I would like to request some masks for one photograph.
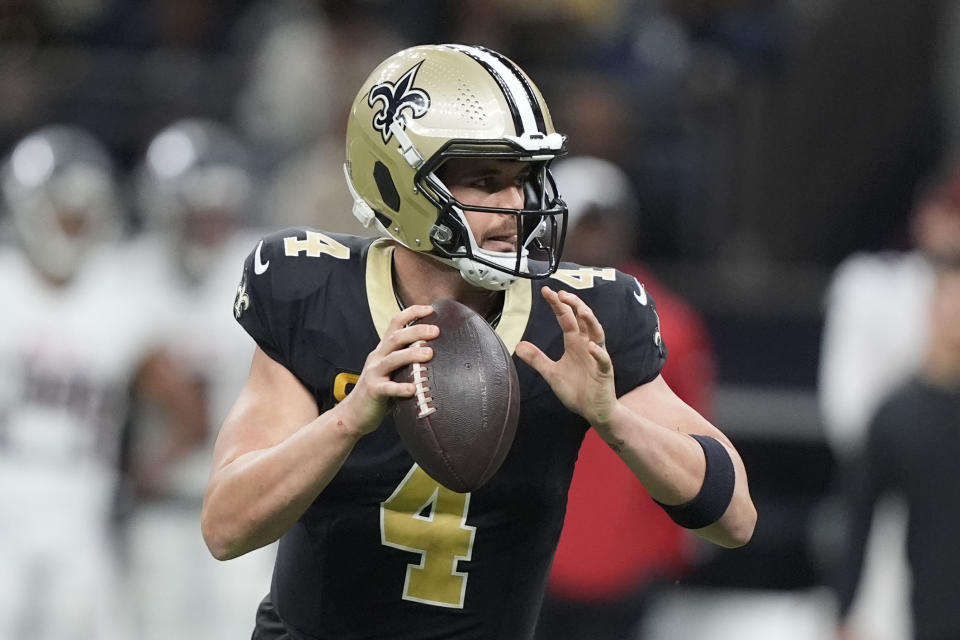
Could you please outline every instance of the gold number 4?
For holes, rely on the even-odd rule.
[[[476,527],[465,525],[471,495],[458,493],[440,485],[415,464],[390,497],[380,504],[381,541],[384,545],[421,554],[419,563],[407,565],[402,599],[443,607],[463,608],[468,575],[456,569],[460,560],[471,560]]]
[[[616,279],[616,273],[614,268],[607,268],[599,269],[587,267],[576,269],[558,269],[551,277],[560,281],[578,290],[590,288],[594,287],[594,279],[598,277],[607,281],[612,281]]]
[[[325,234],[307,229],[304,240],[294,236],[284,237],[284,250],[286,256],[298,256],[301,252],[310,257],[318,257],[325,254],[340,259],[349,259],[350,253],[350,248]]]

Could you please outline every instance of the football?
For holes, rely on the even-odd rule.
[[[418,389],[414,397],[398,399],[393,408],[394,422],[402,442],[418,465],[437,482],[454,491],[462,493],[476,490],[488,481],[500,467],[511,447],[516,432],[519,410],[519,386],[516,370],[509,351],[494,330],[481,316],[465,305],[452,300],[441,300],[433,303],[434,313],[416,322],[437,325],[440,335],[424,343],[434,349],[431,361],[403,367],[393,373],[393,380],[413,382]]]

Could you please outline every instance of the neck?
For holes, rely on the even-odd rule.
[[[932,349],[928,353],[920,374],[930,382],[938,386],[947,388],[960,389],[960,354],[947,348],[941,349]]]
[[[394,287],[403,305],[428,304],[441,299],[453,299],[469,307],[485,318],[502,303],[502,293],[472,286],[464,280],[456,269],[427,255],[418,253],[396,243],[393,258]]]

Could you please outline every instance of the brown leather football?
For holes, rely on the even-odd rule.
[[[395,381],[412,381],[418,388],[415,396],[398,400],[393,407],[394,422],[402,441],[418,465],[435,480],[448,488],[461,493],[476,490],[489,480],[499,468],[510,449],[516,432],[519,410],[519,388],[516,370],[509,351],[494,330],[481,316],[465,305],[452,300],[441,300],[433,303],[434,313],[415,322],[437,325],[440,335],[424,343],[433,348],[433,356],[430,361],[400,368],[392,374]]]

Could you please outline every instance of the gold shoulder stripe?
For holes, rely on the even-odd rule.
[[[381,238],[373,242],[367,254],[366,275],[366,289],[370,313],[379,337],[382,339],[391,318],[402,310],[396,300],[391,274],[394,246],[390,240]],[[502,315],[496,330],[510,353],[513,354],[524,333],[530,316],[532,305],[532,284],[529,279],[520,278],[506,290]]]
[[[496,330],[512,356],[516,347],[523,335],[530,317],[532,306],[532,281],[525,278],[518,278],[505,292],[504,306],[501,318]]]
[[[401,311],[393,289],[391,273],[392,267],[392,257],[394,246],[390,240],[383,238],[374,241],[367,252],[366,279],[366,285],[367,297],[371,315],[379,337],[382,339],[391,318]]]

